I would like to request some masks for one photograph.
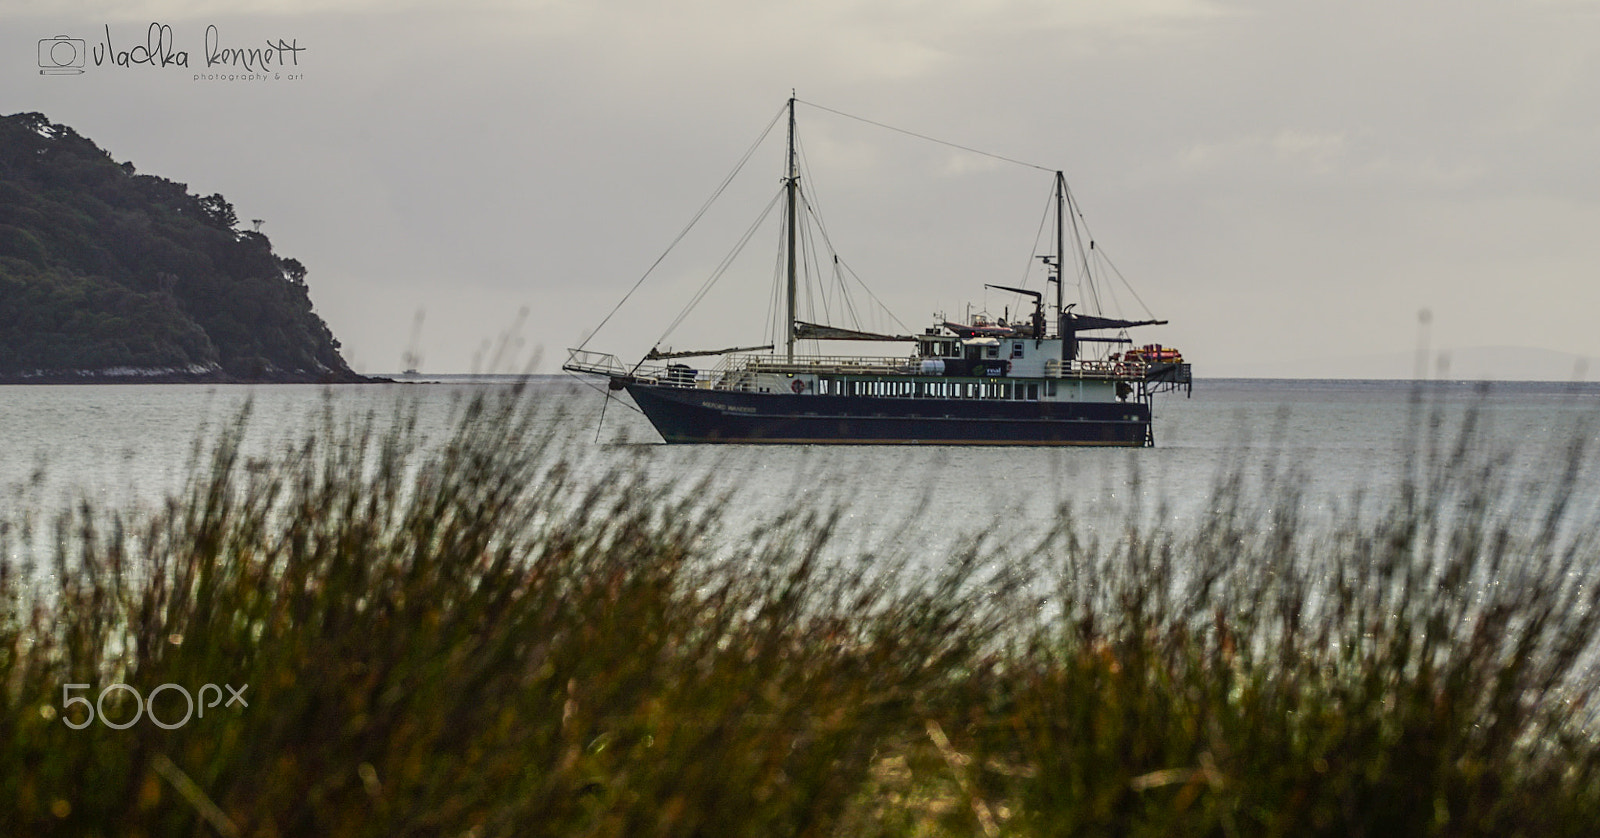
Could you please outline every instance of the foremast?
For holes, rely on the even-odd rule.
[[[795,114],[796,98],[792,95],[788,104],[789,115],[785,181],[787,214],[786,318],[786,361],[792,364],[794,360],[796,336],[797,258],[797,228],[799,175],[796,148],[796,121]]]

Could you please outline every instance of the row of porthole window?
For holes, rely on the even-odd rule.
[[[983,399],[1038,401],[1041,396],[1041,384],[1036,382],[913,381],[857,380],[833,380],[824,378],[818,381],[818,395],[831,395],[930,398]],[[1057,382],[1045,381],[1042,393],[1047,398],[1056,396]]]

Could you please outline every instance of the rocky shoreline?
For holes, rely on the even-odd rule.
[[[343,384],[390,383],[392,379],[365,376],[349,371],[324,370],[319,372],[297,371],[271,371],[258,376],[239,376],[230,374],[220,368],[113,368],[94,370],[42,370],[16,374],[0,374],[0,385],[156,384]]]

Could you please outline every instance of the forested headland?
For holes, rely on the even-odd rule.
[[[233,206],[220,194],[192,195],[185,184],[137,171],[131,162],[119,162],[89,139],[37,112],[0,117],[0,382],[187,381],[238,382],[362,382],[339,354],[340,343],[312,307],[302,263],[275,254],[266,235],[241,227]]]

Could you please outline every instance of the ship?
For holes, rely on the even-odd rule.
[[[667,444],[878,444],[1148,447],[1155,444],[1152,405],[1157,393],[1192,392],[1192,370],[1177,348],[1152,343],[1135,346],[1128,330],[1168,324],[1152,317],[1133,319],[1079,311],[1085,301],[1065,302],[1062,275],[1067,265],[1090,267],[1088,258],[1073,259],[1094,249],[1092,238],[1085,248],[1073,223],[1075,249],[1068,251],[1068,221],[1079,216],[1062,171],[1053,171],[1054,252],[1037,256],[1047,271],[1042,290],[985,282],[985,289],[1017,295],[1017,315],[995,317],[982,310],[954,320],[939,316],[923,330],[877,331],[802,321],[796,308],[802,246],[798,217],[806,202],[796,147],[796,97],[786,101],[788,137],[782,184],[782,328],[767,344],[703,351],[673,351],[657,345],[635,364],[583,346],[569,349],[564,371],[606,380],[608,396],[624,391]],[[898,354],[825,353],[805,349],[838,342],[863,342],[906,349]]]

